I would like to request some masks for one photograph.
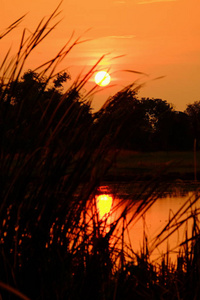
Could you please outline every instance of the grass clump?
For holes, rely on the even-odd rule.
[[[90,110],[90,105],[81,94],[82,89],[94,71],[101,59],[97,63],[83,78],[78,78],[67,91],[61,92],[62,82],[70,78],[66,72],[55,74],[56,67],[73,48],[79,44],[79,38],[74,42],[69,41],[54,58],[36,69],[22,74],[27,59],[33,51],[54,28],[58,22],[51,26],[59,12],[59,6],[47,20],[42,20],[34,32],[27,37],[24,29],[18,52],[14,58],[9,59],[9,50],[1,64],[0,101],[0,112],[1,116],[0,127],[1,134],[0,155],[0,173],[1,181],[0,198],[1,240],[0,263],[1,267],[0,278],[3,298],[15,299],[16,295],[22,298],[26,295],[32,299],[79,299],[84,293],[86,300],[94,296],[94,292],[98,295],[102,288],[106,290],[107,280],[111,273],[112,267],[108,244],[116,225],[115,224],[107,236],[101,237],[96,223],[89,235],[87,228],[88,224],[85,219],[86,209],[86,203],[92,198],[104,175],[112,163],[115,152],[112,148],[116,136],[110,136],[109,129],[112,125],[107,126],[107,134],[102,134],[105,130],[106,120],[97,119],[95,125]],[[18,25],[21,20],[20,18],[4,32],[2,38]],[[104,252],[100,253],[100,240],[105,246]],[[48,84],[53,81],[53,88]],[[103,259],[108,261],[104,264]],[[93,290],[89,288],[92,284]]]

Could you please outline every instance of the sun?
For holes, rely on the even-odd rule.
[[[95,76],[95,83],[100,86],[105,86],[109,84],[111,79],[110,74],[109,76],[108,72],[104,71],[99,71]]]

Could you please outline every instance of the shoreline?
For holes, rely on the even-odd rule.
[[[147,181],[156,180],[166,182],[182,181],[183,182],[190,182],[194,184],[200,184],[200,180],[198,180],[199,177],[200,179],[200,172],[197,173],[197,179],[196,181],[194,178],[194,173],[182,173],[172,172],[160,174],[154,174],[156,173],[151,174],[147,173],[142,175],[141,174],[139,175],[134,172],[131,174],[130,172],[121,174],[114,174],[110,172],[110,173],[105,176],[105,181],[112,182],[129,182],[134,180],[135,181]]]

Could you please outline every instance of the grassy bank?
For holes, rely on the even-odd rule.
[[[182,179],[185,180],[194,180],[194,154],[192,151],[180,152],[171,151],[167,152],[137,152],[125,150],[122,150],[119,154],[112,168],[109,172],[107,178],[109,180],[127,180],[136,179],[140,180],[149,179],[157,176],[166,180]],[[200,179],[200,153],[198,150],[197,155],[197,180]]]

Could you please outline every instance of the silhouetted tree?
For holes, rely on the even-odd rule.
[[[200,101],[196,101],[192,104],[188,104],[186,109],[185,112],[189,117],[190,121],[191,130],[191,134],[193,137],[193,139],[196,139],[198,145],[200,141]]]
[[[183,112],[177,111],[172,112],[172,117],[169,124],[170,131],[169,140],[169,144],[171,149],[174,150],[191,150],[193,146],[193,138],[191,132],[190,120],[188,116],[188,115]]]
[[[161,99],[154,99],[146,98],[138,99],[138,98],[134,90],[126,89],[109,99],[99,112],[95,116],[97,125],[100,122],[104,124],[104,131],[100,131],[102,135],[110,131],[111,136],[115,135],[115,147],[122,147],[127,149],[149,151],[156,150],[187,150],[191,149],[192,145],[190,129],[190,122],[187,114],[175,111],[172,105]]]
[[[32,150],[37,147],[39,138],[43,138],[44,142],[50,137],[52,133],[56,130],[58,140],[57,147],[61,147],[62,143],[66,143],[66,140],[73,137],[73,130],[69,131],[69,115],[74,117],[70,118],[71,126],[74,130],[79,126],[86,127],[89,121],[91,125],[92,118],[89,105],[81,100],[81,97],[74,87],[63,94],[63,83],[71,77],[65,72],[57,75],[53,82],[53,87],[49,87],[49,79],[40,75],[32,70],[27,70],[19,81],[15,81],[11,82],[4,92],[0,111],[1,117],[1,126],[3,134],[3,140],[4,146],[8,151],[11,139],[16,139],[15,144],[17,148],[26,151]],[[80,141],[77,140],[77,150],[81,139],[81,131],[80,133]],[[41,132],[46,133],[41,137]]]
[[[173,107],[168,103],[164,100],[160,99],[156,99],[142,98],[141,100],[141,104],[145,112],[145,116],[148,122],[150,129],[151,132],[149,141],[151,149],[156,150],[165,150],[168,146],[169,135],[171,131],[169,127],[169,120],[171,119],[173,111]]]
[[[54,86],[55,89],[59,88],[63,88],[63,85],[61,85],[69,79],[71,79],[70,75],[66,72],[62,72],[64,73],[58,73],[55,79],[53,80]]]
[[[134,90],[128,88],[123,90],[118,93],[113,97],[109,99],[99,112],[95,116],[97,124],[101,123],[104,124],[104,131],[101,130],[101,134],[105,134],[106,132],[110,132],[110,135],[115,136],[115,143],[114,147],[119,147],[133,149],[141,149],[146,146],[146,142],[148,138],[148,123],[145,117],[145,113],[142,108],[141,103],[138,99]]]

